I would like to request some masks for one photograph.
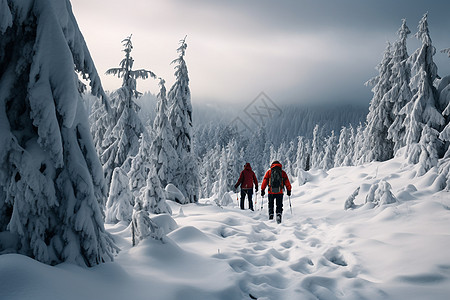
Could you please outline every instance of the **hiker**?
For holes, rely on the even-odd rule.
[[[288,196],[292,195],[291,194],[291,185],[288,178],[287,174],[282,170],[282,166],[280,162],[274,161],[271,165],[270,169],[266,173],[263,180],[261,187],[261,196],[265,196],[265,189],[268,185],[268,200],[269,220],[273,219],[274,215],[274,201],[276,201],[276,217],[277,223],[281,223],[281,218],[283,210],[283,190],[286,186]]]
[[[258,184],[256,176],[251,167],[250,163],[246,163],[244,166],[244,170],[240,172],[240,176],[235,186],[234,185],[235,189],[236,190],[240,184],[241,186],[241,194],[240,207],[243,211],[244,207],[244,203],[246,194],[247,195],[249,204],[249,209],[253,211],[253,204],[252,200],[253,190],[253,183],[255,186],[255,192],[259,191],[258,190]]]

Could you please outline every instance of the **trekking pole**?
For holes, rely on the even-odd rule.
[[[255,205],[254,206],[256,211],[257,209],[257,197],[258,193],[256,191],[255,200]]]
[[[263,208],[263,204],[264,196],[262,196],[261,205],[261,209],[260,209],[262,212]]]
[[[291,213],[291,215],[293,215],[291,202],[290,197],[291,196],[288,196],[289,200],[290,209]]]
[[[236,191],[237,202],[238,208],[240,206],[239,201],[238,192]]]

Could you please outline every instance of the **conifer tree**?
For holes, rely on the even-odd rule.
[[[311,168],[319,168],[319,166],[323,156],[323,140],[320,129],[318,124],[316,124],[314,128],[313,134],[313,138],[311,148]]]
[[[334,167],[351,166],[353,163],[353,149],[354,145],[353,128],[350,124],[349,128],[345,127],[342,127],[339,138],[339,142],[336,152]]]
[[[13,252],[26,255],[46,264],[69,262],[85,266],[92,266],[112,259],[117,248],[104,228],[102,207],[105,203],[106,191],[100,163],[89,130],[87,113],[82,101],[78,74],[89,81],[91,92],[107,101],[92,59],[75,19],[69,1],[37,0],[31,4],[27,1],[2,1],[0,24],[0,223],[0,234],[16,241],[15,245],[7,249],[0,242],[0,253]]]
[[[399,38],[394,44],[392,63],[392,75],[391,79],[392,89],[387,93],[387,97],[392,103],[392,112],[395,117],[393,122],[388,129],[388,138],[394,143],[393,154],[401,148],[405,146],[405,129],[403,123],[405,118],[405,114],[400,114],[401,109],[412,99],[412,94],[409,86],[410,82],[411,74],[410,64],[408,64],[407,41],[408,35],[411,33],[406,24],[406,20],[402,19],[402,24],[397,33]]]
[[[164,187],[173,181],[174,176],[171,172],[175,169],[177,160],[178,160],[177,154],[173,146],[175,143],[173,132],[167,116],[168,105],[167,103],[165,83],[164,79],[160,78],[160,91],[157,96],[158,102],[157,101],[156,116],[153,125],[153,129],[155,133],[155,137],[151,146],[151,157],[153,158],[152,163],[153,167],[156,168],[156,173],[163,188]]]
[[[391,44],[388,43],[381,62],[377,67],[379,74],[367,82],[366,85],[371,85],[372,87],[373,97],[370,103],[369,112],[367,116],[366,126],[364,134],[365,135],[365,139],[362,162],[380,161],[384,161],[393,157],[393,145],[392,141],[387,139],[389,128],[393,122],[394,118],[392,111],[392,102],[388,99],[387,94],[392,87],[391,79],[392,73],[392,59]]]
[[[331,135],[326,139],[324,155],[322,160],[319,165],[320,169],[328,170],[334,167],[336,151],[337,149],[337,144],[336,137],[334,133],[334,131],[332,131]]]
[[[187,47],[186,38],[180,41],[180,45],[177,51],[179,55],[173,62],[175,65],[175,74],[176,80],[168,94],[169,101],[171,105],[169,113],[169,118],[176,143],[174,147],[177,153],[178,159],[176,169],[170,172],[173,174],[173,182],[186,197],[189,202],[198,202],[199,181],[198,172],[198,163],[192,148],[192,112],[191,97],[189,85],[189,80],[187,67],[184,59]]]
[[[126,161],[137,154],[139,149],[139,140],[145,128],[137,114],[140,108],[134,101],[142,95],[137,90],[136,79],[146,79],[149,77],[157,78],[153,72],[144,69],[134,70],[133,68],[134,60],[131,55],[132,48],[131,35],[122,41],[125,53],[125,57],[120,63],[118,68],[112,68],[106,71],[106,75],[114,75],[123,79],[122,83],[122,87],[115,91],[112,96],[116,105],[114,111],[110,124],[112,125],[105,134],[103,146],[104,150],[101,157],[106,180],[109,186],[113,170],[117,167],[122,167]],[[128,167],[124,167],[124,171],[129,172]]]
[[[309,171],[310,165],[310,152],[311,154],[310,148],[309,141],[305,138],[299,135],[298,140],[296,159],[296,167],[297,169],[301,169],[304,171]]]
[[[150,170],[153,166],[151,161],[152,153],[151,148],[152,140],[150,136],[150,132],[146,130],[141,135],[139,142],[139,148],[138,152],[131,160],[131,165],[130,169],[128,173],[129,183],[129,187],[133,194],[139,194],[141,189],[146,185],[147,177]]]
[[[117,167],[113,173],[110,192],[106,206],[106,223],[117,223],[123,221],[129,223],[131,220],[134,203],[134,198],[130,190],[129,185],[129,181],[127,175],[121,168]]]
[[[406,129],[405,136],[406,143],[409,147],[414,144],[419,142],[423,129],[426,124],[439,131],[444,123],[444,119],[441,113],[438,109],[439,106],[436,97],[436,89],[433,84],[434,81],[437,77],[437,67],[433,61],[433,57],[435,53],[435,49],[433,45],[429,34],[427,18],[427,14],[425,14],[419,23],[418,31],[415,35],[423,45],[414,52],[409,59],[412,64],[412,70],[414,73],[410,83],[411,89],[414,95],[411,101],[401,110],[400,114],[405,114],[404,125]],[[415,152],[413,157],[410,156],[411,152],[408,147],[407,154],[410,161],[418,161],[418,157],[419,153]]]

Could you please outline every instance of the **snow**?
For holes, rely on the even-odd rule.
[[[414,168],[407,164],[402,154],[385,163],[375,162],[355,167],[342,167],[329,170],[311,170],[308,174],[308,181],[301,186],[295,181],[291,198],[293,213],[289,212],[289,202],[285,195],[283,223],[267,220],[267,197],[264,197],[264,211],[240,210],[236,204],[220,207],[205,199],[184,206],[168,200],[174,215],[152,215],[152,219],[166,234],[161,241],[149,238],[141,241],[136,247],[131,247],[131,229],[124,221],[107,227],[121,250],[114,261],[90,268],[85,268],[65,263],[52,267],[18,254],[0,255],[0,300],[25,299],[118,299],[251,299],[250,294],[258,299],[448,299],[450,292],[450,254],[447,250],[450,246],[450,192],[439,191],[433,184],[438,172],[436,167],[420,177],[416,177]],[[365,202],[371,188],[378,185],[381,197],[389,192],[396,202],[376,206]],[[343,206],[351,194],[355,205],[346,211]]]

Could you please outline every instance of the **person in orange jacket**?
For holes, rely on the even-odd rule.
[[[261,187],[261,196],[265,196],[265,189],[268,185],[268,201],[269,219],[273,219],[274,215],[274,203],[276,200],[276,217],[277,223],[281,223],[281,218],[283,210],[283,189],[286,188],[288,197],[289,195],[290,197],[292,188],[290,182],[286,173],[282,170],[282,166],[280,162],[274,161],[271,165],[270,169],[266,173],[263,180]]]

